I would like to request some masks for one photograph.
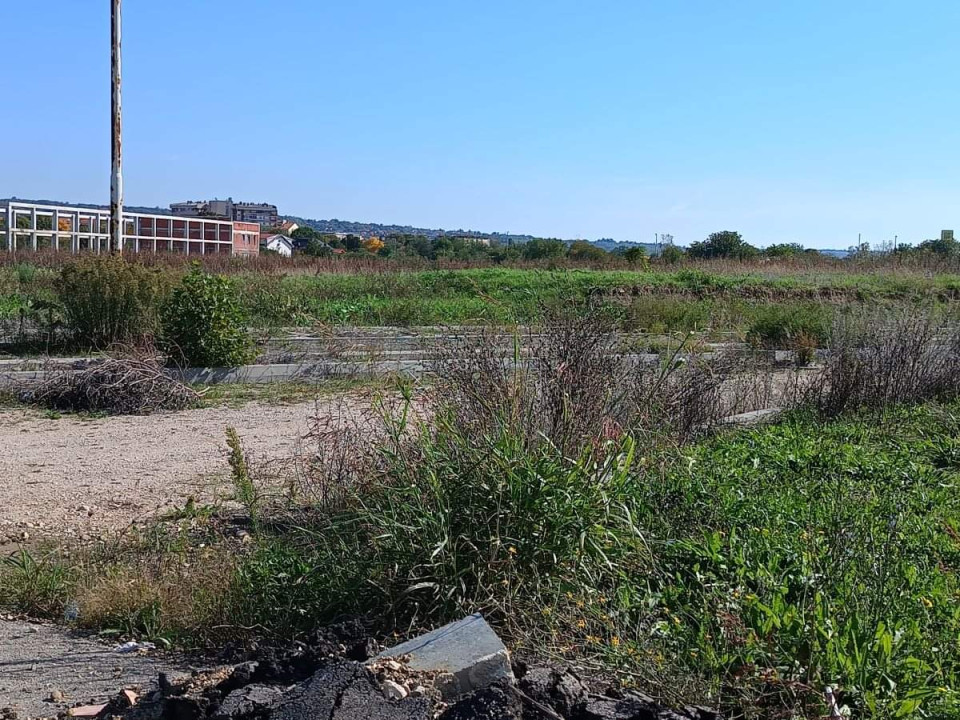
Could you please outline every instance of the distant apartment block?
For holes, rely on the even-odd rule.
[[[276,226],[279,220],[277,206],[268,204],[240,203],[234,204],[233,219],[238,221],[259,223],[266,226]]]
[[[170,204],[172,215],[187,217],[206,217],[226,219],[242,222],[254,222],[269,227],[277,226],[279,220],[278,211],[275,205],[263,203],[254,203],[234,202],[231,197],[226,200],[193,201]]]
[[[46,204],[15,200],[2,200],[0,204],[0,250],[10,252],[54,251],[75,253],[86,252],[98,253],[110,251],[110,211],[102,208]],[[207,217],[192,217],[134,212],[124,212],[123,245],[124,252],[168,252],[193,255],[219,254],[248,256],[259,254],[259,224]]]

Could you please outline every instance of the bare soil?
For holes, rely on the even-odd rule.
[[[254,459],[291,457],[317,408],[314,401],[280,405],[253,402],[240,407],[217,407],[162,414],[91,419],[76,416],[48,417],[34,410],[12,409],[0,411],[0,545],[49,537],[91,539],[185,504],[191,496],[200,504],[228,496],[225,427],[235,427],[248,454]]]
[[[122,654],[115,651],[116,641],[109,644],[74,634],[62,628],[44,624],[10,621],[0,618],[0,709],[11,708],[22,718],[54,718],[73,705],[103,703],[115,696],[123,687],[133,687],[145,692],[155,688],[158,673],[162,671],[175,674],[189,671],[183,659],[173,654],[159,652]]]

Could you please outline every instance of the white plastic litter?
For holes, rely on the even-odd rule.
[[[128,641],[114,648],[115,653],[116,652],[125,654],[134,652],[156,650],[156,645],[149,642]]]

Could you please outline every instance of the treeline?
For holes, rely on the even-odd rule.
[[[299,253],[310,256],[321,257],[344,253],[374,254],[381,257],[420,258],[431,260],[491,261],[497,263],[530,260],[568,259],[576,261],[602,262],[613,257],[621,257],[632,264],[644,264],[647,259],[645,248],[634,246],[612,254],[586,241],[567,242],[557,239],[533,239],[523,243],[506,244],[469,237],[440,236],[433,238],[415,234],[392,234],[379,238],[362,239],[355,235],[340,236],[322,233],[309,227],[301,227],[292,233],[293,239],[297,241]]]
[[[538,238],[521,243],[505,243],[469,237],[439,236],[432,238],[417,234],[394,234],[364,239],[356,235],[341,236],[323,233],[309,227],[301,227],[292,233],[299,255],[325,257],[337,254],[349,254],[356,256],[474,262],[510,263],[520,261],[566,260],[599,264],[626,262],[631,265],[646,266],[649,261],[646,249],[640,245],[627,246],[610,251],[584,240],[569,242],[558,239]],[[724,230],[710,234],[706,239],[693,243],[687,248],[671,245],[664,245],[657,258],[665,264],[674,264],[686,260],[706,260],[719,259],[741,261],[835,259],[832,255],[795,243],[779,243],[760,248],[745,241],[740,232]],[[866,242],[849,248],[847,258],[856,259],[894,257],[907,259],[960,260],[960,242],[948,236],[924,241],[918,244],[881,245],[873,248]]]

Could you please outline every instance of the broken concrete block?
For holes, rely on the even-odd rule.
[[[393,700],[401,700],[408,696],[409,692],[404,686],[391,680],[384,680],[382,683],[382,690],[385,698]]]
[[[375,660],[407,655],[407,665],[412,670],[422,672],[434,672],[447,674],[448,680],[438,679],[437,688],[445,699],[450,699],[469,692],[486,687],[500,680],[512,682],[514,678],[508,652],[500,638],[478,613],[383,651]]]
[[[773,421],[783,414],[783,409],[778,407],[773,407],[764,409],[741,413],[723,418],[722,424],[736,426],[750,426]]]

